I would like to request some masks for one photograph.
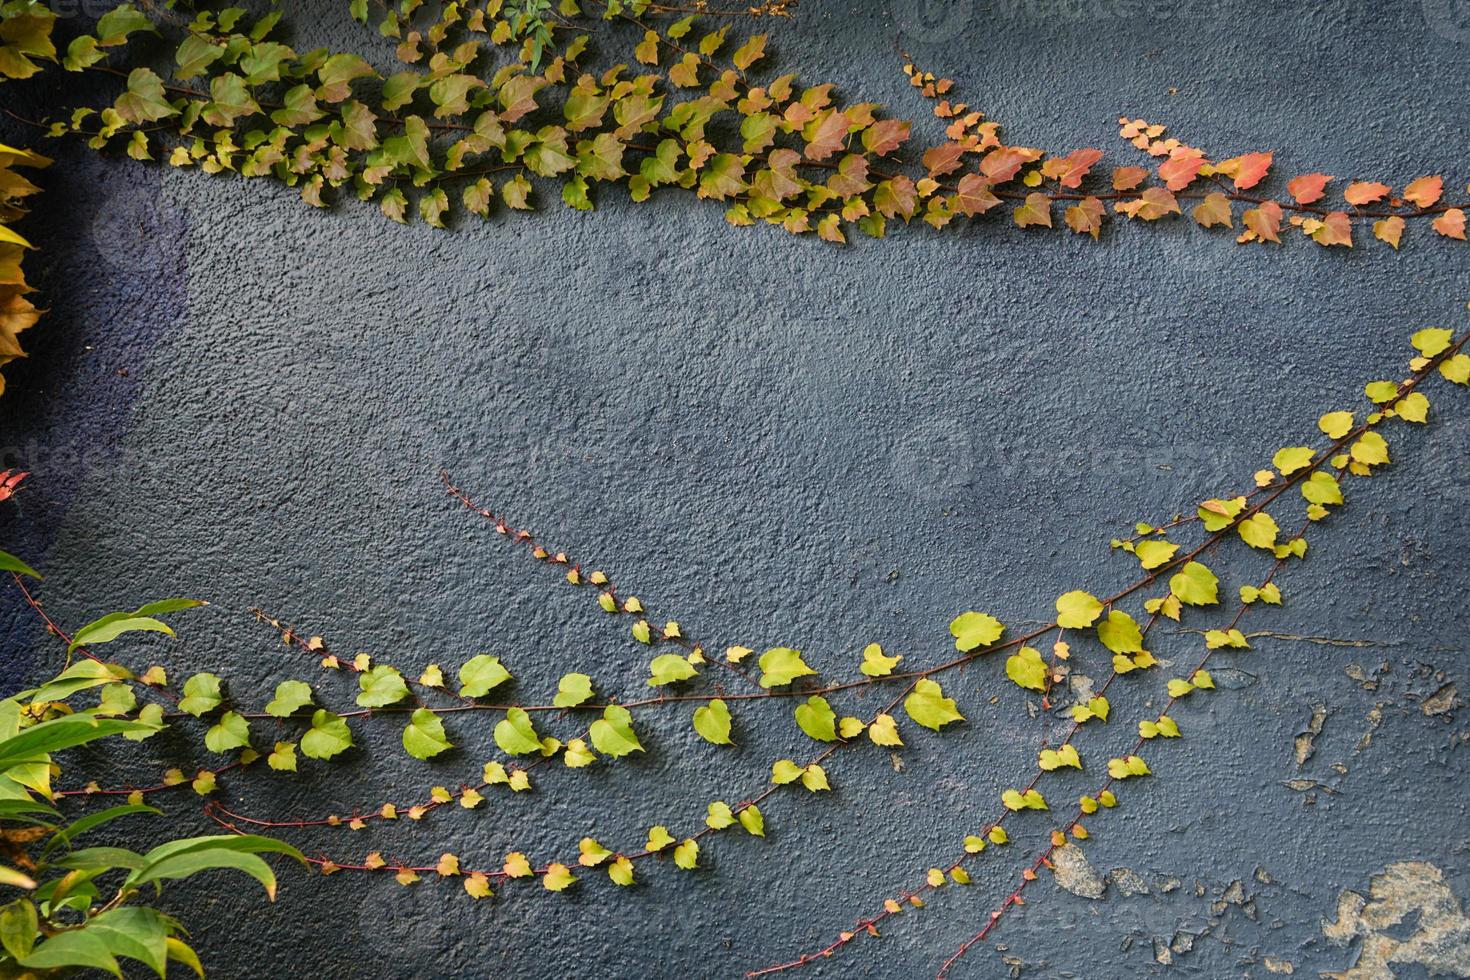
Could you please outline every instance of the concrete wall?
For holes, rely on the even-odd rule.
[[[34,488],[0,516],[5,545],[45,568],[48,609],[68,625],[166,593],[210,598],[173,643],[138,644],[131,657],[228,674],[236,693],[262,692],[289,671],[343,705],[350,682],[313,673],[245,613],[257,604],[348,650],[365,649],[407,668],[495,651],[516,673],[516,696],[544,696],[571,669],[628,698],[641,690],[645,652],[581,594],[510,549],[440,492],[440,463],[474,494],[614,577],[711,647],[793,645],[838,676],[875,640],[919,665],[945,655],[951,616],[976,607],[1018,626],[1050,615],[1050,597],[1082,583],[1103,593],[1133,571],[1105,546],[1118,531],[1244,484],[1277,447],[1306,440],[1320,411],[1354,404],[1364,381],[1400,371],[1414,328],[1464,324],[1470,281],[1463,246],[1418,234],[1403,247],[1245,249],[1187,226],[1111,227],[1100,244],[985,222],[940,235],[917,227],[845,249],[724,224],[719,208],[673,196],[642,207],[605,192],[591,216],[560,209],[435,231],[391,225],[368,207],[317,213],[274,186],[170,172],[65,146],[28,232],[44,245],[36,266],[50,309],[0,406],[1,462],[35,470]],[[1318,975],[1433,927],[1441,938],[1409,945],[1397,976],[1467,975],[1470,943],[1465,724],[1470,397],[1439,387],[1433,426],[1394,438],[1395,465],[1314,536],[1311,556],[1281,579],[1289,604],[1246,625],[1344,643],[1263,639],[1216,671],[1222,690],[1176,712],[1186,738],[1150,753],[1157,776],[1101,818],[1069,883],[1091,899],[1043,882],[955,975],[1061,977]],[[562,897],[523,887],[475,905],[454,885],[400,889],[385,877],[288,878],[275,906],[237,883],[175,897],[215,976],[731,976],[820,945],[955,848],[1032,765],[1039,736],[1063,720],[1033,718],[995,660],[944,681],[969,720],[938,738],[916,732],[901,752],[849,751],[831,766],[831,795],[784,794],[766,806],[768,838],[721,836],[696,874],[649,866],[626,893],[590,880]],[[1463,186],[1470,14],[1451,0],[1404,3],[812,3],[773,31],[782,67],[915,114],[894,48],[956,78],[962,95],[1031,146],[1099,146],[1132,163],[1113,120],[1141,114],[1220,154],[1275,148],[1278,171],[1403,180],[1434,171]],[[642,720],[646,756],[544,777],[537,792],[355,835],[337,829],[293,838],[315,852],[494,864],[511,848],[551,858],[588,833],[626,849],[653,823],[697,827],[709,800],[753,795],[773,757],[807,751],[784,703],[738,710],[739,750],[716,752],[693,737],[684,709]],[[386,722],[337,776],[229,782],[225,795],[246,812],[315,816],[472,779],[492,750],[488,724],[454,723],[459,750],[436,766],[404,759]],[[980,924],[1016,878],[1020,847],[981,860],[975,879],[811,972],[825,976],[924,976]],[[9,595],[4,598],[5,655],[19,675],[53,668],[60,653]],[[1339,896],[1400,864],[1380,885],[1383,902],[1422,907],[1397,928],[1337,919]],[[1081,743],[1093,763],[1125,748],[1160,679],[1122,685],[1117,724]],[[158,741],[102,781],[211,762],[183,739]],[[349,46],[363,43],[324,0],[295,15],[304,29]],[[1165,634],[1155,648],[1166,662],[1193,659],[1197,637]],[[169,798],[174,828],[205,829],[196,800]],[[1074,669],[1100,679],[1108,668],[1100,649],[1079,650]],[[1094,785],[1081,774],[1048,783],[1058,801]],[[1051,825],[1017,820],[1027,848]],[[1388,977],[1365,956],[1356,977]]]

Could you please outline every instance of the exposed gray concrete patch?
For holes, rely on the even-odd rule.
[[[1361,937],[1358,961],[1346,972],[1325,974],[1335,980],[1395,980],[1394,964],[1421,964],[1430,976],[1470,977],[1470,921],[1439,867],[1427,862],[1415,861],[1394,863],[1370,881],[1370,899],[1348,889],[1340,895],[1335,920],[1324,925],[1324,935],[1333,942],[1344,945]],[[1397,938],[1389,931],[1417,915],[1417,929],[1406,938]]]

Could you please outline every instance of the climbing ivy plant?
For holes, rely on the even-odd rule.
[[[947,627],[954,652],[929,660],[854,642],[849,674],[796,648],[706,644],[611,580],[480,504],[444,474],[447,494],[494,533],[584,592],[650,656],[637,667],[644,697],[618,697],[619,679],[572,671],[557,678],[518,678],[515,658],[488,650],[408,664],[354,651],[258,609],[254,618],[312,673],[284,678],[271,690],[238,689],[218,674],[101,660],[92,648],[145,633],[168,634],[201,602],[169,598],[103,617],[70,634],[44,610],[30,565],[0,551],[0,568],[64,649],[57,678],[0,705],[4,747],[54,720],[143,741],[168,728],[193,735],[220,764],[106,785],[91,780],[55,787],[50,760],[29,754],[4,771],[0,826],[38,820],[26,867],[5,867],[0,886],[20,893],[0,913],[1,965],[39,972],[137,959],[161,972],[169,957],[195,965],[172,920],[146,914],[147,956],[109,946],[107,961],[67,953],[114,929],[155,854],[112,855],[102,872],[127,872],[114,894],[41,880],[30,871],[85,870],[70,845],[81,823],[144,813],[156,797],[197,795],[222,833],[200,847],[242,855],[295,850],[267,839],[311,828],[419,827],[503,793],[526,793],[645,751],[649,715],[674,713],[713,751],[744,759],[736,739],[754,701],[789,705],[791,727],[812,743],[803,754],[759,761],[750,784],[661,819],[633,841],[585,837],[554,854],[461,855],[421,845],[418,859],[351,847],[302,857],[321,873],[387,874],[406,887],[427,878],[454,880],[475,900],[523,883],[557,893],[601,879],[628,888],[661,863],[691,873],[722,833],[762,837],[790,798],[840,792],[843,761],[870,746],[897,749],[919,728],[942,733],[966,721],[953,673],[972,664],[1071,720],[1064,739],[1037,744],[1035,767],[996,789],[992,817],[956,836],[952,858],[892,885],[826,946],[768,966],[752,963],[752,975],[789,971],[834,956],[953,886],[971,885],[973,867],[1008,848],[1017,822],[1051,822],[1049,844],[1017,860],[1014,882],[940,974],[995,929],[1060,848],[1080,846],[1135,784],[1153,776],[1165,742],[1188,736],[1192,704],[1215,695],[1214,658],[1250,651],[1244,617],[1291,600],[1278,579],[1346,502],[1350,488],[1388,466],[1391,426],[1429,422],[1429,382],[1470,383],[1469,335],[1426,327],[1402,378],[1369,382],[1364,403],[1323,414],[1313,435],[1280,450],[1248,482],[1170,518],[1140,523],[1110,543],[1133,570],[1122,582],[1045,597],[1046,624],[1019,632],[994,611],[960,611]],[[439,226],[553,203],[586,212],[614,192],[640,203],[685,192],[721,208],[730,226],[768,225],[838,243],[920,222],[939,232],[959,220],[1001,216],[1030,234],[1053,228],[1100,241],[1110,219],[1147,224],[1176,216],[1263,247],[1297,236],[1342,249],[1372,238],[1399,249],[1412,225],[1442,239],[1465,240],[1465,197],[1435,174],[1388,182],[1311,173],[1282,178],[1270,149],[1214,155],[1141,118],[1119,118],[1119,136],[1143,156],[1105,167],[1102,148],[1046,150],[1014,143],[946,80],[905,60],[900,67],[934,119],[924,125],[837,93],[834,84],[766,70],[788,3],[691,12],[641,0],[346,3],[342,13],[367,29],[363,51],[305,49],[282,7],[260,15],[240,7],[119,4],[76,35],[59,40],[55,13],[34,0],[0,1],[0,77],[51,86],[66,73],[86,73],[112,89],[102,101],[55,103],[37,133],[221,179],[256,178],[292,188],[316,208],[356,198],[395,220]],[[500,754],[414,795],[321,814],[251,814],[228,794],[233,780],[322,776],[359,751],[364,728],[393,725],[405,755],[434,764],[476,726],[488,726]],[[19,263],[29,243],[10,227],[35,187],[15,169],[49,162],[31,151],[0,147],[0,365],[21,353],[15,336],[37,319]],[[1161,675],[1159,622],[1201,622],[1191,666]],[[1094,693],[1071,703],[1063,684],[1073,658],[1098,655],[1112,670]],[[1157,686],[1160,710],[1124,720],[1114,685]],[[1216,555],[1230,547],[1260,556],[1258,575],[1225,583]],[[61,809],[117,798],[126,802],[60,826]],[[506,697],[513,680],[542,686],[537,699]],[[22,476],[2,474],[0,502],[15,494]],[[858,696],[875,692],[881,707],[860,711]],[[243,856],[229,865],[268,880]]]
[[[583,591],[648,654],[638,681],[650,694],[620,700],[618,679],[572,671],[554,679],[515,678],[515,664],[488,650],[448,662],[391,663],[364,652],[351,654],[257,609],[255,617],[295,657],[326,674],[283,678],[272,691],[236,691],[216,673],[197,672],[176,680],[163,665],[104,663],[89,648],[136,633],[173,633],[162,618],[203,604],[170,598],[102,617],[70,634],[50,618],[26,581],[39,575],[18,558],[0,553],[15,588],[75,659],[54,681],[14,702],[36,718],[56,709],[62,697],[96,690],[91,717],[122,720],[126,738],[144,740],[169,727],[188,730],[223,764],[191,773],[176,769],[126,785],[21,783],[10,794],[25,805],[49,806],[122,796],[135,809],[164,794],[192,789],[218,827],[251,840],[321,827],[357,832],[372,823],[421,825],[442,810],[478,810],[493,793],[525,793],[560,779],[556,772],[610,764],[645,750],[646,714],[675,712],[710,748],[744,762],[733,737],[755,701],[789,704],[791,725],[813,743],[807,753],[760,762],[751,783],[654,824],[637,841],[583,837],[561,854],[464,855],[448,851],[414,861],[377,850],[305,856],[321,873],[385,874],[407,887],[427,877],[457,881],[469,897],[483,900],[522,881],[556,893],[605,875],[612,887],[632,887],[652,863],[694,873],[702,853],[725,831],[765,837],[774,808],[791,806],[790,794],[822,795],[840,785],[838,764],[865,747],[900,748],[914,728],[942,732],[965,721],[965,707],[945,676],[974,664],[1072,720],[1062,740],[1037,744],[1035,768],[997,790],[993,817],[956,837],[952,859],[898,883],[827,946],[751,972],[752,976],[791,970],[832,956],[945,888],[972,884],[972,866],[1009,845],[1017,821],[1051,821],[1049,843],[1021,861],[1014,888],[981,920],[985,925],[944,963],[940,975],[997,926],[1059,849],[1086,842],[1135,781],[1153,776],[1162,744],[1188,735],[1192,703],[1217,695],[1210,669],[1218,656],[1248,653],[1245,617],[1291,600],[1278,578],[1308,555],[1308,541],[1345,506],[1355,481],[1371,479],[1390,464],[1390,428],[1429,423],[1431,380],[1470,386],[1470,334],[1435,327],[1415,331],[1406,374],[1365,384],[1361,403],[1323,413],[1313,434],[1281,449],[1241,487],[1200,502],[1170,519],[1141,522],[1110,543],[1133,570],[1109,587],[1083,586],[1056,596],[1045,623],[1017,632],[992,611],[962,611],[947,625],[953,653],[922,664],[871,643],[856,648],[849,677],[792,647],[711,646],[686,634],[677,620],[654,616],[637,595],[480,504],[443,474],[447,494],[499,536]],[[456,746],[467,727],[489,726],[501,755],[486,760],[473,778],[444,781],[412,796],[322,814],[255,815],[225,798],[226,782],[253,772],[283,778],[309,769],[314,780],[357,749],[362,727],[397,725],[405,754],[429,762]],[[1064,682],[1073,656],[1095,657],[1095,646],[1112,669],[1094,692],[1069,704]],[[1159,623],[1198,621],[1196,653],[1176,652],[1185,668],[1161,671]],[[1157,685],[1159,709],[1125,722],[1114,705],[1115,685]],[[1261,570],[1236,582],[1223,581],[1216,556],[1231,546],[1260,556]],[[514,680],[543,687],[545,697],[518,701],[498,696]],[[879,693],[877,710],[858,708],[869,692]],[[1129,732],[1125,743],[1108,734],[1120,726]],[[12,494],[18,479],[0,478]]]

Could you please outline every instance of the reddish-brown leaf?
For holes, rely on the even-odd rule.
[[[923,154],[922,161],[930,176],[937,178],[954,171],[958,168],[965,149],[961,144],[951,142],[932,147]]]
[[[865,149],[878,156],[882,156],[892,152],[908,139],[911,126],[908,120],[886,119],[877,122],[863,132],[862,140]]]
[[[1404,199],[1421,208],[1428,208],[1435,204],[1440,199],[1443,189],[1443,178],[1439,176],[1425,176],[1416,179],[1408,184],[1403,194]]]
[[[953,201],[954,208],[969,217],[982,213],[999,204],[1001,200],[991,192],[989,183],[979,175],[971,173],[963,176],[959,182],[956,195]]]
[[[1135,189],[1148,177],[1148,171],[1141,167],[1129,166],[1114,168],[1112,176],[1112,185],[1115,190],[1123,191]]]
[[[1003,183],[1014,178],[1024,164],[1038,160],[1042,154],[1040,150],[1023,147],[1000,147],[989,152],[982,158],[980,168],[983,174],[995,184]]]
[[[849,122],[845,114],[838,110],[829,110],[804,128],[803,133],[808,142],[805,150],[806,158],[816,161],[825,160],[844,147],[848,133]]]
[[[1466,215],[1463,209],[1455,208],[1446,211],[1431,222],[1434,230],[1445,237],[1461,240],[1466,240]]]
[[[1344,191],[1344,198],[1347,203],[1354,206],[1359,206],[1380,200],[1388,194],[1391,189],[1388,185],[1378,182],[1357,181],[1350,184]]]

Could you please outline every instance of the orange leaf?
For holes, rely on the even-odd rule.
[[[1443,236],[1466,241],[1466,216],[1464,210],[1459,208],[1455,208],[1447,211],[1435,219],[1432,223],[1434,230]]]
[[[1095,163],[1102,158],[1103,152],[1097,149],[1086,148],[1074,151],[1066,157],[1049,159],[1043,166],[1043,175],[1049,178],[1057,179],[1062,187],[1073,189],[1079,188],[1083,179]]]
[[[995,185],[1013,179],[1022,165],[1040,159],[1041,151],[1023,147],[1001,147],[988,152],[981,161],[980,169]]]
[[[1151,187],[1145,189],[1139,198],[1115,203],[1115,210],[1130,217],[1149,221],[1158,219],[1170,213],[1178,214],[1182,212],[1173,194],[1161,187]]]
[[[1001,200],[990,191],[990,184],[978,175],[973,173],[964,175],[959,182],[954,203],[957,210],[969,217],[982,213],[999,204]]]
[[[1143,168],[1131,166],[1125,166],[1114,169],[1112,177],[1112,185],[1115,190],[1131,190],[1139,186],[1148,175],[1148,171]]]
[[[1100,200],[1095,197],[1089,197],[1067,208],[1065,212],[1065,221],[1068,227],[1078,234],[1089,234],[1096,240],[1099,236],[1104,208]]]
[[[1206,228],[1218,225],[1229,228],[1233,226],[1232,212],[1229,199],[1222,193],[1216,192],[1207,195],[1201,203],[1193,209],[1192,214],[1197,223]]]
[[[1187,147],[1179,147],[1171,152],[1168,160],[1159,166],[1159,175],[1165,182],[1169,190],[1174,191],[1182,190],[1195,180],[1205,162],[1203,155],[1198,150]]]
[[[1399,246],[1405,225],[1404,218],[1395,215],[1374,222],[1373,231],[1376,238],[1389,244],[1397,250]]]
[[[1279,235],[1283,213],[1282,208],[1274,201],[1266,201],[1261,206],[1245,211],[1241,217],[1246,229],[1236,240],[1241,243],[1260,241],[1280,242]]]
[[[1339,246],[1352,247],[1352,231],[1351,222],[1346,212],[1336,211],[1325,216],[1310,233],[1312,238],[1324,247]]]
[[[1041,226],[1052,227],[1050,208],[1051,200],[1046,194],[1038,193],[1030,193],[1024,203],[1014,211],[1013,216],[1015,222],[1018,227]]]
[[[1217,171],[1232,177],[1237,189],[1244,190],[1256,186],[1268,173],[1273,161],[1273,153],[1268,151],[1263,153],[1251,153],[1216,164]]]
[[[1357,206],[1378,201],[1388,194],[1391,189],[1388,185],[1377,182],[1358,181],[1350,184],[1344,191],[1344,198],[1348,204]]]
[[[936,178],[952,172],[959,167],[961,157],[965,151],[962,145],[952,142],[939,145],[928,150],[923,154],[922,161],[930,176]]]
[[[1439,176],[1424,176],[1416,179],[1408,184],[1403,194],[1405,199],[1421,208],[1428,208],[1437,202],[1441,197],[1443,188],[1443,178]]]
[[[1334,178],[1321,173],[1313,173],[1296,177],[1288,182],[1287,190],[1299,204],[1310,204],[1321,199],[1325,194],[1325,185]]]

